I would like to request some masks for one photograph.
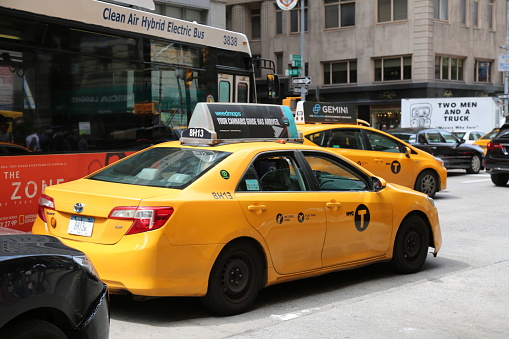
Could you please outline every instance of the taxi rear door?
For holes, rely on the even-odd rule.
[[[326,211],[327,229],[322,258],[324,267],[329,266],[348,263],[385,256],[388,250],[393,230],[392,223],[393,213],[390,198],[382,192],[374,192],[370,187],[370,178],[342,160],[337,158],[314,152],[304,152],[307,161],[316,177],[318,186],[315,194],[322,200]]]
[[[288,274],[321,268],[322,264],[321,257],[326,228],[326,218],[323,199],[309,190],[309,177],[300,169],[294,156],[289,153],[276,153],[272,152],[257,157],[250,166],[239,183],[235,195],[242,207],[248,221],[264,238],[269,249],[274,267],[279,274]]]

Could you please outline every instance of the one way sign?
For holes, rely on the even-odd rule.
[[[292,78],[292,84],[295,85],[309,85],[311,83],[311,79],[308,75],[307,77],[300,77]]]

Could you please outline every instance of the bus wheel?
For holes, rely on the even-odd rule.
[[[429,232],[426,223],[421,217],[415,216],[409,216],[403,220],[396,235],[391,263],[392,267],[399,273],[416,273],[422,266],[426,259],[428,250]]]
[[[263,275],[262,260],[260,253],[252,244],[247,241],[239,241],[227,245],[221,252],[213,266],[209,279],[208,292],[206,296],[202,298],[204,305],[213,312],[222,315],[232,315],[242,313],[248,310],[255,300],[262,286],[262,279]]]
[[[438,190],[438,177],[434,172],[427,170],[420,173],[416,181],[415,190],[419,191],[426,194],[430,197],[433,198]]]

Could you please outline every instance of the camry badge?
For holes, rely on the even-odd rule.
[[[85,205],[81,203],[76,203],[74,206],[74,210],[76,213],[80,213],[83,212],[84,207]]]

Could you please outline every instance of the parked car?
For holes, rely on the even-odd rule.
[[[19,339],[54,338],[109,338],[108,288],[99,278],[88,257],[81,252],[65,245],[55,237],[44,235],[36,235],[8,229],[0,227],[0,338]]]
[[[455,130],[451,132],[460,139],[464,139],[465,143],[472,144],[481,137],[486,134],[485,132],[477,130]]]
[[[473,145],[475,145],[480,146],[483,150],[485,155],[487,151],[487,145],[491,140],[498,132],[500,130],[499,128],[495,128],[490,132],[484,135],[473,143]]]
[[[485,166],[486,170],[490,175],[493,183],[498,186],[505,186],[509,180],[509,124],[504,124],[493,138],[487,145],[487,152],[485,158]]]
[[[402,128],[389,130],[388,133],[416,147],[442,159],[447,169],[465,169],[467,173],[472,174],[479,173],[483,166],[483,159],[484,153],[481,147],[465,143],[464,139],[460,139],[450,132],[442,129],[424,128],[415,127],[417,128]]]
[[[230,315],[247,311],[253,304],[261,288],[274,284],[362,266],[377,262],[389,262],[397,272],[412,273],[419,270],[427,259],[429,247],[436,256],[441,246],[441,233],[437,210],[432,199],[426,195],[403,186],[387,183],[362,167],[330,150],[312,145],[303,145],[295,126],[289,107],[274,105],[208,103],[198,103],[180,141],[161,143],[134,154],[79,180],[46,187],[40,201],[39,212],[32,233],[53,235],[88,254],[112,293],[129,293],[136,296],[201,296],[204,305],[217,314]]]

